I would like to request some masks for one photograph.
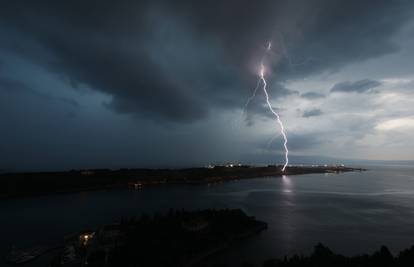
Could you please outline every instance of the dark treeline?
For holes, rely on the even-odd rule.
[[[391,254],[387,247],[383,246],[377,251],[370,255],[366,254],[352,257],[348,257],[336,254],[327,247],[319,243],[315,248],[313,253],[309,256],[301,256],[297,255],[290,257],[286,257],[283,259],[274,259],[265,261],[262,265],[262,267],[410,267],[414,266],[414,246],[408,249],[402,251],[395,257]],[[246,263],[241,266],[246,267],[260,266]],[[234,265],[215,265],[215,267],[223,267],[232,266]]]
[[[0,197],[22,196],[31,195],[88,190],[111,188],[120,186],[125,187],[129,185],[138,184],[141,186],[169,183],[212,183],[230,180],[259,177],[289,175],[311,173],[340,172],[345,171],[353,171],[357,169],[342,167],[289,167],[285,173],[281,173],[281,166],[256,167],[242,166],[228,167],[221,166],[213,168],[164,169],[127,169],[111,170],[107,169],[93,170],[75,170],[63,172],[14,173],[0,174]]]
[[[74,255],[71,260],[65,260],[65,249],[53,260],[52,265],[56,267],[71,266],[83,266],[87,265],[91,267],[112,266],[116,267],[121,266],[190,266],[203,260],[210,255],[229,247],[232,243],[255,234],[267,228],[267,224],[247,215],[241,210],[226,209],[222,210],[209,210],[196,211],[172,210],[166,215],[156,214],[152,217],[144,215],[139,218],[122,219],[120,223],[104,226],[91,237],[86,244],[76,239],[66,241],[64,247],[73,246]]]

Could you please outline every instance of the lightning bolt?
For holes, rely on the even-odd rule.
[[[250,103],[255,97],[259,88],[261,80],[259,79],[258,78],[257,84],[254,90],[252,95],[250,96],[246,102],[245,107],[244,105],[243,114],[247,109],[247,108]]]
[[[285,129],[283,124],[278,113],[275,111],[270,101],[268,92],[267,91],[267,82],[265,78],[265,67],[263,63],[264,57],[261,62],[258,82],[253,94],[248,100],[245,106],[245,108],[247,107],[251,100],[255,97],[259,87],[260,87],[260,84],[263,84],[262,88],[265,95],[266,103],[269,109],[274,116],[275,116],[276,120],[279,125],[281,134],[282,135],[284,140],[285,160],[284,167],[283,165],[282,171],[284,172],[289,162],[288,155],[289,155],[289,151],[287,145],[288,141]],[[271,42],[269,42],[266,48],[267,52],[271,50]]]

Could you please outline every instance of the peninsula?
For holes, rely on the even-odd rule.
[[[365,169],[348,167],[341,165],[328,166],[324,165],[302,166],[290,166],[282,173],[281,166],[271,165],[262,167],[234,164],[229,164],[220,166],[211,166],[199,168],[173,169],[120,169],[116,170],[106,169],[82,170],[75,170],[59,172],[4,173],[0,175],[0,197],[7,197],[28,196],[48,194],[68,192],[73,192],[128,187],[138,189],[149,186],[168,184],[186,184],[219,183],[233,180],[264,177],[279,177],[283,175],[293,175],[315,173],[335,173],[355,171],[362,171]]]

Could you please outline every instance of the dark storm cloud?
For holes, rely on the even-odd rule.
[[[381,0],[379,1],[327,1],[320,5],[314,4],[314,12],[306,19],[307,25],[302,24],[295,42],[290,43],[291,61],[305,63],[297,65],[295,73],[286,73],[285,76],[294,77],[315,73],[325,70],[333,72],[350,63],[357,62],[398,51],[399,47],[393,42],[393,37],[398,31],[411,17],[413,13],[413,1],[389,1]],[[289,70],[289,64],[285,63],[285,69]]]
[[[81,106],[76,100],[69,98],[65,97],[61,97],[57,100],[59,100],[64,103],[76,108],[79,108]]]
[[[308,134],[291,134],[289,137],[289,149],[292,151],[301,151],[315,147],[322,144],[322,143],[326,143],[326,142],[320,134],[316,133],[310,133]]]
[[[283,140],[281,136],[276,137],[272,135],[267,137],[267,140],[263,141],[263,140],[255,142],[253,146],[256,148],[259,147],[258,151],[254,149],[247,150],[248,152],[240,156],[240,161],[253,164],[260,164],[272,162],[284,162]],[[307,133],[299,134],[289,133],[289,140],[288,144],[290,152],[304,151],[309,150],[313,148],[318,147],[327,142],[326,137],[318,133]],[[293,162],[302,163],[297,161],[298,157],[294,153],[289,156],[290,163],[292,159]],[[318,162],[318,159],[313,158],[314,162]]]
[[[244,109],[245,115],[245,120],[248,126],[254,125],[254,121],[256,118],[269,119],[274,119],[274,116],[267,106],[265,96],[260,87],[256,94],[256,96],[249,102],[248,106]],[[273,103],[272,106],[276,112],[280,113],[281,109],[277,107],[280,99],[286,96],[293,95],[298,95],[300,92],[293,90],[289,89],[279,83],[275,83],[277,84],[272,85],[271,91],[271,98]]]
[[[314,92],[306,92],[308,93],[304,93],[300,95],[303,98],[311,100],[322,98],[325,98],[325,95],[320,93]]]
[[[347,81],[335,84],[331,89],[330,91],[333,92],[340,92],[349,93],[353,92],[358,93],[362,93],[370,91],[372,89],[381,85],[381,82],[373,80],[367,79],[363,79],[365,80],[361,80],[353,82]]]
[[[35,91],[30,88],[25,84],[19,81],[3,77],[0,77],[0,89],[6,91],[14,93],[25,93],[41,97],[45,97],[46,96]]]
[[[290,151],[301,151],[309,149],[320,145],[326,141],[322,135],[318,133],[308,133],[298,134],[290,133],[288,142]],[[280,144],[283,144],[283,140],[281,137],[274,139],[273,135],[267,140],[273,140],[271,143],[267,142],[263,142],[257,145],[262,147],[266,150],[283,152],[283,147],[280,146]]]
[[[323,114],[323,111],[319,109],[310,109],[312,110],[307,110],[303,112],[302,117],[307,118],[311,117],[320,116]]]
[[[241,108],[256,78],[251,71],[262,57],[264,44],[273,39],[275,52],[272,57],[274,72],[278,74],[274,84],[326,70],[332,71],[352,62],[360,61],[396,51],[397,47],[392,42],[392,37],[410,16],[412,1],[300,1],[244,1],[101,1],[97,2],[73,1],[11,1],[4,5],[0,12],[1,47],[35,63],[66,79],[74,86],[81,84],[110,95],[113,99],[106,105],[117,112],[130,114],[154,120],[182,122],[192,122],[206,117],[211,109],[228,109]],[[272,97],[288,94],[281,86],[268,87]]]
[[[65,97],[54,97],[37,91],[31,88],[27,85],[19,81],[3,77],[0,77],[0,91],[2,91],[11,94],[21,94],[26,95],[37,98],[47,101],[54,102],[54,101],[69,105],[76,108],[80,107],[79,103],[73,99]]]
[[[271,111],[270,111],[268,106],[262,102],[261,104],[259,101],[253,101],[245,111],[245,115],[244,119],[248,127],[249,126],[253,126],[256,119],[259,118],[263,120],[270,119],[274,120],[273,119],[275,118]],[[279,113],[281,112],[281,109],[277,108],[278,107],[273,107],[273,111],[274,110]]]

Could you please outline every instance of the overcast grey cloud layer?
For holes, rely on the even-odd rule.
[[[371,90],[376,87],[380,86],[382,84],[379,82],[374,80],[364,79],[365,80],[361,80],[353,82],[347,81],[338,83],[334,85],[330,91],[333,92],[341,92],[348,93],[352,92],[359,93],[363,93]]]
[[[322,110],[318,109],[310,109],[312,110],[308,110],[304,111],[302,116],[305,118],[317,116],[319,116],[323,114]]]
[[[41,166],[67,166],[47,159],[58,153],[61,161],[69,160],[68,166],[83,166],[75,155],[94,136],[107,127],[119,129],[93,146],[112,147],[88,153],[88,166],[105,164],[115,157],[114,149],[123,155],[117,162],[124,161],[128,164],[149,164],[163,162],[174,164],[174,160],[164,158],[165,150],[175,149],[160,132],[168,132],[174,142],[188,148],[187,153],[196,153],[203,139],[209,148],[199,156],[198,162],[206,162],[222,155],[229,160],[240,158],[254,150],[254,144],[270,131],[256,128],[271,125],[271,119],[263,104],[261,95],[247,108],[244,119],[239,119],[239,113],[256,83],[258,67],[268,41],[272,41],[273,52],[264,62],[269,68],[269,88],[272,99],[280,103],[288,99],[301,105],[313,104],[302,108],[300,114],[293,115],[289,106],[276,105],[289,121],[293,135],[302,135],[311,144],[316,132],[308,133],[296,125],[295,117],[312,120],[332,113],[333,93],[366,93],[385,85],[376,77],[364,77],[347,80],[337,80],[333,83],[294,88],[294,82],[328,73],[339,73],[347,67],[401,52],[401,39],[396,38],[410,22],[414,6],[413,1],[342,1],[338,0],[290,1],[159,1],[11,1],[3,3],[0,13],[0,95],[7,104],[2,109],[2,120],[9,123],[7,136],[0,136],[4,153],[15,154],[3,168],[15,167],[19,159],[15,150],[24,145],[24,153],[34,155],[46,150]],[[215,148],[210,144],[236,137],[233,132],[242,131],[231,127],[218,130],[211,127],[224,127],[229,124],[220,120],[241,121],[249,128],[238,136],[246,146],[230,153],[228,147]],[[85,140],[74,146],[65,146],[65,140],[70,137],[59,133],[54,145],[48,144],[47,136],[71,124],[81,130],[73,136],[83,136]],[[149,155],[144,144],[147,135],[154,138],[151,156],[135,155],[134,147]],[[41,105],[38,116],[31,114],[24,118],[20,110],[24,106],[35,110]],[[27,119],[39,122],[42,131],[29,123],[23,135],[21,125]],[[122,138],[129,130],[138,132],[129,139]],[[32,167],[36,161],[27,156],[26,165]],[[107,126],[95,125],[98,119],[106,122]],[[9,91],[20,91],[27,95],[19,96]],[[185,155],[179,155],[180,162],[186,162]],[[44,101],[58,105],[44,105]],[[300,146],[293,145],[300,154]],[[343,110],[339,103],[336,110]]]

